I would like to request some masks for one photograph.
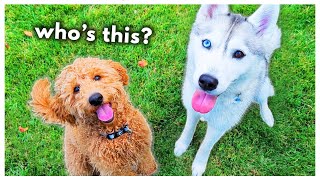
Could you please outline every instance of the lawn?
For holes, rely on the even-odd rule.
[[[62,148],[63,136],[63,129],[58,126],[45,125],[37,118],[33,116],[27,104],[34,81],[45,76],[53,80],[63,67],[70,63],[77,57],[93,56],[118,61],[128,69],[131,84],[127,87],[132,103],[142,111],[152,127],[154,134],[154,152],[160,168],[156,175],[191,175],[191,165],[205,132],[206,124],[200,123],[191,145],[183,157],[177,158],[173,155],[174,144],[180,135],[185,124],[186,112],[181,102],[181,89],[186,59],[186,51],[190,30],[199,6],[195,5],[36,5],[5,5],[5,40],[6,44],[5,58],[5,175],[67,175],[64,165]],[[269,105],[274,115],[276,125],[270,129],[260,118],[258,106],[254,104],[248,111],[241,123],[223,137],[212,150],[205,175],[315,175],[315,5],[282,5],[278,24],[282,31],[282,47],[274,54],[270,68],[270,75],[277,94],[270,99]],[[56,21],[60,21],[65,29],[80,29],[83,22],[96,31],[97,36],[95,42],[87,42],[83,36],[79,41],[47,39],[38,39],[33,27],[53,27]],[[153,31],[148,45],[138,44],[105,43],[101,34],[103,27],[110,27],[113,23],[122,30],[129,25],[132,32],[139,31],[144,27],[150,27]],[[249,15],[255,11],[258,5],[234,5],[230,8],[235,12]],[[145,68],[140,68],[137,62],[143,59],[149,63]],[[24,134],[19,131],[19,126],[29,128]],[[33,37],[25,36],[24,31],[33,31]]]

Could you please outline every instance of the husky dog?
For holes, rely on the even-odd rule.
[[[263,120],[268,126],[272,127],[274,123],[274,118],[268,106],[268,97],[274,95],[274,90],[272,85],[268,76],[268,69],[273,51],[280,47],[280,42],[281,32],[277,25],[277,21],[279,14],[279,5],[263,5],[253,14],[249,17],[244,17],[238,14],[231,14],[227,5],[202,5],[198,13],[190,35],[190,39],[188,47],[188,59],[186,69],[182,95],[183,103],[187,111],[187,118],[185,127],[180,137],[175,144],[174,152],[176,156],[180,156],[186,151],[193,137],[197,123],[201,119],[207,122],[207,131],[204,140],[200,146],[192,165],[192,175],[202,175],[205,171],[210,152],[216,142],[229,130],[238,123],[252,102],[257,102],[260,106],[260,113]]]

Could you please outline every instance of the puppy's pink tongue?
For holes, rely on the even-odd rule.
[[[96,112],[99,120],[100,120],[104,122],[111,122],[113,119],[113,111],[110,105],[111,104],[106,103],[106,104],[101,105]]]
[[[212,110],[216,102],[217,96],[215,96],[208,94],[201,90],[196,90],[194,94],[193,93],[192,102],[192,106],[194,110],[203,114],[207,113]]]

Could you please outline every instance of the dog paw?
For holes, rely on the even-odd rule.
[[[175,147],[174,152],[175,156],[179,157],[180,156],[187,150],[188,146],[189,145],[185,145],[183,142],[182,144],[179,140],[175,143]]]
[[[144,175],[150,176],[155,173],[157,172],[157,166],[155,162],[153,165],[152,163],[149,167],[145,167],[145,171],[144,169],[145,172]]]
[[[269,127],[273,127],[274,123],[274,119],[271,111],[269,108],[265,108],[260,111],[261,112],[261,116],[263,120]]]
[[[201,175],[205,172],[206,166],[206,164],[200,163],[198,163],[194,162],[192,166],[192,175],[195,176],[203,176]]]
[[[266,123],[269,127],[273,127],[274,125],[274,120],[272,119],[267,120],[265,121]]]

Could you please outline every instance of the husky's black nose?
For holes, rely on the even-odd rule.
[[[207,74],[202,74],[200,77],[198,82],[200,87],[205,91],[211,91],[215,89],[216,89],[216,88],[218,84],[218,80],[214,77],[211,76]]]
[[[92,94],[89,98],[89,103],[94,106],[97,106],[102,104],[103,100],[103,96],[99,93],[96,93]]]

